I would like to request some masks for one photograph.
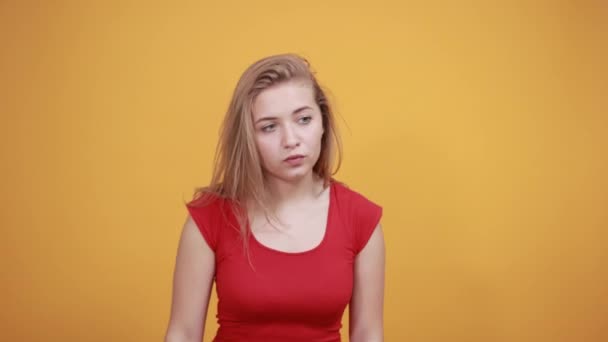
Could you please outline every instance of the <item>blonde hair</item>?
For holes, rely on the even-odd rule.
[[[321,112],[324,131],[321,141],[321,149],[319,157],[313,168],[313,172],[322,179],[324,187],[328,186],[333,175],[339,170],[342,159],[342,147],[334,115],[325,92],[319,84],[307,60],[295,54],[280,54],[263,58],[247,68],[238,81],[220,130],[220,138],[216,148],[212,178],[208,186],[195,189],[194,198],[203,200],[198,202],[203,204],[217,197],[230,200],[231,208],[237,219],[238,227],[232,227],[239,229],[248,256],[248,243],[251,233],[247,225],[247,210],[246,205],[249,201],[263,210],[267,218],[269,213],[269,199],[260,157],[255,143],[252,110],[255,99],[264,90],[274,85],[296,79],[309,81],[313,88],[315,100]],[[338,165],[332,170],[335,161]]]

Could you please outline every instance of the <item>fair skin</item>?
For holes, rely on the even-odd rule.
[[[280,222],[269,222],[261,210],[251,209],[250,216],[252,232],[257,239],[265,245],[274,249],[291,252],[299,252],[313,248],[323,239],[329,203],[329,192],[323,188],[322,180],[315,176],[312,169],[321,152],[321,139],[324,131],[320,109],[314,100],[312,88],[308,82],[296,80],[272,86],[259,94],[254,103],[252,116],[254,125],[256,145],[262,161],[262,166],[273,202],[269,205]],[[297,155],[302,156],[297,162],[286,162],[286,158]]]
[[[215,257],[214,253],[204,240],[195,223],[189,215],[184,224],[179,242],[175,266],[173,284],[173,292],[169,324],[165,336],[165,342],[200,342],[204,333],[204,327],[215,268]]]
[[[318,187],[318,180],[314,179],[312,169],[319,157],[321,148],[321,138],[324,133],[320,109],[314,100],[312,88],[308,82],[295,80],[276,85],[263,91],[255,100],[253,108],[253,118],[255,133],[256,145],[262,160],[262,165],[272,197],[276,200],[274,204],[288,205],[298,201],[310,199]],[[285,158],[296,155],[304,156],[298,163],[292,164],[285,162]]]
[[[321,113],[314,99],[312,87],[307,81],[291,80],[266,89],[254,101],[253,113],[254,134],[271,197],[274,201],[270,205],[280,222],[268,222],[260,211],[251,210],[250,216],[252,232],[259,241],[268,247],[287,252],[297,252],[313,249],[323,238],[329,201],[329,193],[312,169],[320,154],[321,138],[324,133]],[[205,321],[213,279],[215,261],[213,252],[205,242],[192,219],[188,217],[184,225],[178,249],[174,278],[171,316],[165,342],[200,341],[203,335],[204,326],[200,323]],[[349,307],[350,326],[349,333],[351,342],[383,341],[384,264],[385,250],[382,230],[379,224],[364,248],[355,259],[353,295]],[[296,155],[302,155],[300,159],[290,162],[284,159]]]
[[[354,280],[353,294],[349,306],[349,334],[351,342],[375,342],[384,340],[383,330],[383,315],[385,267],[385,251],[384,238],[380,223],[375,229],[367,244],[355,259]]]

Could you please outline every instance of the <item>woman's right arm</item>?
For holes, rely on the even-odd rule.
[[[171,308],[169,323],[165,336],[165,342],[189,342],[193,341],[200,342],[204,333],[204,327],[212,284],[215,271],[215,256],[213,250],[209,247],[189,214],[183,227],[178,247],[173,278],[173,288]]]

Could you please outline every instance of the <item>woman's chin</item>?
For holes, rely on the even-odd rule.
[[[311,175],[312,169],[307,169],[302,168],[295,170],[296,169],[289,170],[286,172],[284,171],[280,173],[273,173],[269,174],[270,177],[285,182],[292,183],[296,183],[305,179]]]

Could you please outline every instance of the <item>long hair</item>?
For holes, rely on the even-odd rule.
[[[339,170],[342,159],[342,147],[334,115],[325,92],[319,84],[307,60],[295,54],[280,54],[263,58],[247,68],[240,78],[235,88],[220,130],[220,138],[216,148],[212,178],[208,186],[195,189],[194,199],[203,205],[210,200],[220,198],[229,200],[230,207],[237,220],[238,229],[248,256],[248,243],[251,232],[248,224],[247,204],[251,203],[258,208],[262,208],[267,218],[271,213],[269,209],[269,198],[261,161],[254,138],[254,129],[252,112],[254,100],[264,90],[274,85],[294,79],[308,80],[313,88],[315,100],[321,111],[324,131],[321,140],[321,149],[319,157],[313,168],[313,172],[322,179],[325,187],[329,185],[332,176]]]

